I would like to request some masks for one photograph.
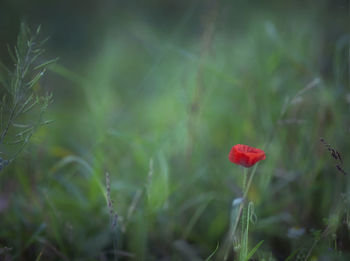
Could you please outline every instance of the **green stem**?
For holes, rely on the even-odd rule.
[[[245,200],[247,197],[251,184],[256,172],[256,169],[257,165],[255,165],[252,172],[250,176],[244,192],[243,199]]]
[[[246,231],[247,221],[247,209],[245,200],[247,192],[247,178],[248,172],[247,168],[243,168],[243,189],[244,199],[241,206],[242,206],[241,228],[241,245],[240,256],[240,260],[244,260],[246,256],[247,248],[246,235],[247,229]],[[252,180],[250,179],[249,179],[250,181]]]
[[[247,168],[243,168],[243,185],[242,189],[243,193],[243,200],[242,204],[243,208],[242,217],[242,237],[243,235],[245,226],[245,222],[246,213],[245,200],[247,192],[247,177],[248,173]]]
[[[256,172],[257,166],[258,165],[257,163],[254,167],[246,185],[245,181],[246,182],[247,175],[246,175],[248,171],[246,168],[244,169],[243,186],[243,201],[240,206],[239,208],[237,217],[231,231],[230,235],[230,240],[233,240],[237,227],[243,211],[244,203],[247,197],[251,184]],[[228,249],[225,251],[224,260],[227,260],[228,256],[228,252],[229,250]]]

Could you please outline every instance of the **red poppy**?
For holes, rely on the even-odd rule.
[[[265,153],[263,150],[252,147],[245,145],[238,144],[233,147],[232,148],[229,154],[229,160],[234,163],[242,166],[247,168],[252,166],[256,163],[261,160],[263,160],[266,158]]]

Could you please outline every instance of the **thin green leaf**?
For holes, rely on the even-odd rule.
[[[46,71],[46,69],[44,69],[36,75],[28,84],[28,88],[31,89],[40,79],[44,74]]]
[[[52,66],[50,66],[49,70],[71,81],[81,87],[81,86],[85,86],[87,83],[85,79],[81,76],[78,74],[59,64],[55,64]]]
[[[22,113],[26,113],[32,109],[33,108],[35,108],[33,107],[39,103],[39,99],[37,97],[36,100],[26,108],[23,109]]]
[[[13,52],[9,46],[8,44],[7,46],[8,52],[11,59],[15,64],[17,61]]]
[[[47,43],[50,38],[51,37],[49,37],[48,37],[43,40],[41,40],[39,46],[43,46],[45,43],[46,45],[46,41]]]
[[[27,62],[27,65],[26,63],[24,67],[21,75],[22,79],[25,77],[29,69],[29,65]]]
[[[50,124],[54,122],[54,120],[47,120],[41,123],[43,124],[40,125],[46,125]]]
[[[300,251],[300,248],[297,249],[290,254],[287,258],[286,260],[285,258],[285,261],[289,261],[293,259],[292,258]]]
[[[79,157],[75,156],[68,156],[64,158],[55,165],[52,168],[50,172],[50,173],[54,173],[60,169],[70,164],[75,163],[85,168],[89,174],[93,174],[93,169],[86,161]]]
[[[38,236],[39,234],[40,236],[40,233],[46,229],[46,224],[44,223],[42,223],[36,230],[31,237],[26,243],[24,249],[28,247]]]
[[[16,46],[15,49],[14,47],[16,57],[15,61],[19,64],[21,64],[21,57],[17,48]]]
[[[41,257],[43,253],[43,251],[41,251],[38,256],[35,260],[36,261],[40,261]]]
[[[41,56],[44,52],[45,51],[41,49],[40,48],[38,52],[35,52],[35,55],[31,58],[30,63],[31,64],[32,64],[36,61],[39,56]],[[34,51],[32,51],[33,52],[34,54]]]
[[[21,136],[22,136],[27,133],[33,130],[34,128],[35,127],[31,126],[26,129],[20,132],[15,135],[16,137]]]
[[[41,29],[41,25],[40,24],[37,28],[36,32],[37,36],[39,34]]]
[[[9,142],[5,142],[4,144],[9,145],[17,145],[23,143],[24,143],[26,142],[26,138],[20,138],[20,139],[13,141]]]
[[[30,104],[34,98],[34,94],[32,93],[25,101],[22,105],[18,111],[18,113],[22,113],[22,112],[28,104]]]
[[[35,67],[34,66],[34,70],[40,69],[56,62],[60,59],[58,58],[59,57],[55,58],[46,62],[43,63]]]
[[[245,260],[246,261],[248,261],[255,253],[264,241],[265,240],[261,240],[248,254]]]
[[[197,209],[193,216],[191,218],[188,224],[185,228],[183,235],[183,238],[187,238],[189,235],[194,226],[200,217],[204,212],[204,211],[207,207],[210,202],[211,199],[210,199]]]
[[[239,260],[243,260],[246,261],[248,256],[248,230],[245,230],[243,234],[243,236],[241,240],[240,258]]]
[[[28,128],[30,125],[25,124],[21,124],[13,123],[12,125],[13,127],[24,128]]]
[[[215,249],[205,260],[205,261],[209,261],[215,254],[217,251],[219,247],[219,243],[217,243],[217,245]]]

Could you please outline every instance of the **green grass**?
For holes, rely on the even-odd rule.
[[[321,136],[339,151],[343,159],[343,169],[349,173],[349,66],[346,54],[350,37],[344,31],[346,20],[335,12],[327,12],[326,0],[317,8],[299,9],[295,6],[288,10],[276,5],[273,10],[242,4],[242,14],[238,14],[233,4],[226,1],[211,9],[197,2],[181,13],[177,23],[156,25],[141,16],[124,17],[121,24],[111,20],[105,36],[99,39],[98,48],[85,57],[62,58],[48,68],[49,73],[40,83],[41,88],[49,88],[55,98],[44,117],[54,122],[39,128],[20,156],[0,173],[0,257],[27,260],[204,260],[223,260],[227,246],[229,250],[228,260],[238,260],[241,248],[255,260],[345,260],[350,256],[349,177],[337,171],[334,160],[320,140]],[[249,234],[244,235],[239,225],[234,239],[228,241],[234,199],[242,196],[242,169],[228,161],[228,154],[232,146],[240,142],[266,150],[266,160],[259,163],[247,199],[254,204],[255,223],[249,223]],[[115,228],[108,206],[109,196],[119,220]],[[304,228],[304,234],[294,238],[287,236],[291,228]],[[330,22],[343,25],[334,37]],[[106,190],[106,172],[110,178],[110,196]],[[242,244],[246,235],[247,245]]]

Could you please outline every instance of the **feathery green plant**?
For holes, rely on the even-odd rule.
[[[16,45],[13,50],[8,48],[10,57],[15,66],[12,70],[0,62],[0,95],[1,99],[0,106],[0,170],[14,160],[24,148],[29,141],[33,134],[39,126],[49,123],[42,118],[47,109],[48,105],[52,100],[52,94],[39,94],[39,81],[45,73],[47,66],[56,61],[58,59],[46,60],[41,57],[44,52],[43,46],[47,40],[39,40],[40,26],[33,32],[22,22]]]

